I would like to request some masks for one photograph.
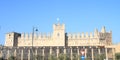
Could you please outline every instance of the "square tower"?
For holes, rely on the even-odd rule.
[[[18,45],[18,37],[22,36],[21,35],[20,33],[12,32],[11,33],[7,33],[6,36],[5,46],[14,46],[14,47]]]
[[[56,42],[57,46],[65,46],[65,24],[64,24],[56,23],[58,24],[53,24],[53,40]]]

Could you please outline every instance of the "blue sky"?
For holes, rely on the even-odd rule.
[[[12,32],[14,32],[13,31],[22,33],[23,32],[32,32],[32,27],[34,26],[38,27],[40,33],[41,32],[52,32],[52,24],[57,23],[57,18],[61,19],[60,20],[60,23],[64,23],[66,26],[66,32],[70,32],[74,33],[81,32],[93,32],[95,28],[98,28],[99,31],[101,31],[102,26],[105,26],[107,31],[108,31],[112,30],[113,34],[112,40],[113,38],[113,43],[117,43],[120,42],[120,22],[120,0],[0,0],[0,27],[1,25],[0,32],[0,44],[4,44],[5,40],[5,33]]]

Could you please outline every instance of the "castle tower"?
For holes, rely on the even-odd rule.
[[[18,44],[18,37],[22,35],[21,34],[14,32],[10,32],[12,33],[7,33],[6,35],[5,46],[17,46]]]
[[[64,24],[56,23],[58,24],[53,24],[53,40],[57,42],[55,43],[60,43],[57,45],[61,46],[65,46],[65,25]]]

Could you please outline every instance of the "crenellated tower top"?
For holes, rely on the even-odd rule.
[[[55,24],[53,24],[53,28],[54,32],[56,30],[65,30],[65,24],[60,24],[60,21],[58,17],[57,19],[57,23]]]

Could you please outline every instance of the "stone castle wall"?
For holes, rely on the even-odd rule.
[[[89,33],[86,32],[85,34],[84,32],[80,33],[65,33],[65,26],[63,23],[62,25],[58,24],[54,24],[53,27],[53,32],[51,33],[34,33],[34,35],[31,33],[21,33],[23,34],[19,33],[14,33],[14,32],[6,34],[6,39],[5,46],[32,46],[32,38],[33,40],[33,46],[94,46],[107,45],[111,45],[112,43],[112,32],[110,31],[111,32],[106,32],[105,27],[102,28],[100,33],[96,28],[95,31],[92,33],[93,32]]]
[[[67,42],[68,42],[68,46],[89,46],[87,45],[91,46],[104,45],[105,45],[105,42],[107,41],[102,41],[102,43],[100,43],[100,37],[98,35],[100,34],[96,35],[94,32],[94,34],[90,33],[91,34],[85,33],[87,34],[81,33],[82,34],[78,33],[76,34],[68,33],[66,38],[68,39]],[[34,34],[33,42],[33,46],[60,46],[61,43],[63,43],[57,40],[54,40],[53,38],[53,34],[48,33],[50,34],[47,34],[43,33],[45,34],[39,33],[38,34]],[[31,34],[26,33],[22,33],[21,36],[18,37],[18,46],[32,46],[32,34],[30,33]],[[11,44],[10,41],[9,42],[8,40],[9,44]],[[109,37],[108,37],[109,39],[111,38]]]
[[[45,42],[49,42],[54,39],[52,39],[52,34],[51,33],[45,34],[47,33],[35,33],[34,36],[33,41],[33,45],[38,46],[40,43],[41,46],[44,45]],[[32,46],[32,33],[28,34],[29,33],[22,33],[20,38],[19,36],[18,39],[18,46]]]
[[[106,45],[111,45],[111,38],[112,40],[111,36],[111,32],[102,33],[100,32],[95,32],[93,33],[89,33],[91,34],[86,33],[82,33],[80,34],[81,33],[73,34],[68,34],[68,46],[93,46]],[[99,39],[102,38],[105,33],[107,35],[103,37],[106,39],[103,40]],[[109,40],[109,41],[108,42],[108,40]]]
[[[94,45],[92,44],[96,45],[99,44],[99,37],[94,35],[91,33],[90,32],[90,36],[87,32],[86,34],[82,33],[81,34],[79,33],[75,34],[68,34],[68,46],[83,46]]]

